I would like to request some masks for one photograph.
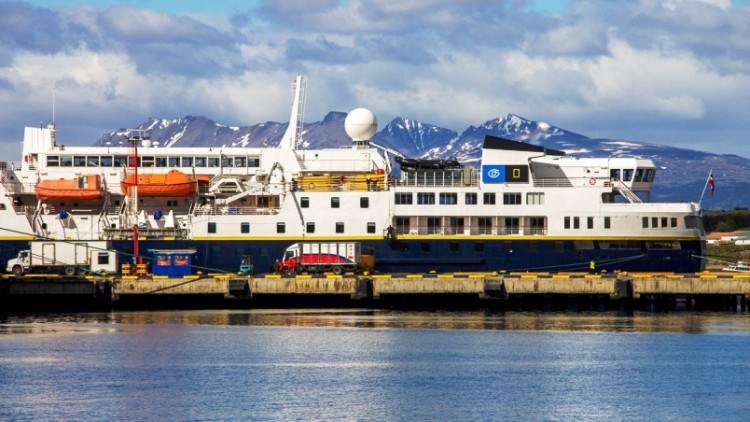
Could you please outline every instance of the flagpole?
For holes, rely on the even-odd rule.
[[[699,204],[703,203],[702,202],[702,200],[705,194],[706,188],[708,187],[709,181],[712,175],[712,169],[711,169],[704,185],[701,196],[700,195]]]

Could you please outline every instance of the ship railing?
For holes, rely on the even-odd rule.
[[[454,176],[447,174],[440,174],[434,175],[419,173],[407,175],[396,181],[396,186],[401,187],[456,187],[479,186],[479,179],[478,174],[474,173],[470,178],[464,178],[462,173],[456,172]]]
[[[212,216],[219,215],[274,215],[280,213],[280,208],[276,207],[235,207],[231,206],[221,207],[208,207],[204,206],[202,207],[197,207],[194,211],[194,215],[199,216],[203,216],[208,215]]]
[[[310,172],[322,171],[329,172],[356,172],[367,173],[372,171],[372,163],[370,159],[348,160],[321,160],[309,157],[312,155],[308,152],[304,158],[304,167],[305,171]]]
[[[494,227],[484,226],[460,226],[456,227],[444,226],[420,226],[418,227],[411,226],[407,227],[394,227],[395,235],[445,235],[449,236],[454,235],[521,235],[525,236],[538,235],[547,235],[548,230],[547,227],[509,226]]]
[[[571,187],[573,186],[571,182],[568,178],[548,177],[544,177],[536,178],[533,179],[534,183],[534,187]]]
[[[148,239],[163,239],[167,238],[178,239],[188,239],[188,230],[183,228],[170,228],[166,229],[150,228],[138,228],[138,237]],[[132,228],[122,227],[117,228],[105,227],[103,230],[103,234],[105,238],[115,240],[121,240],[132,239],[134,232]]]

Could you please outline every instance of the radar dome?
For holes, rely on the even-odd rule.
[[[345,131],[349,137],[356,141],[358,140],[369,141],[375,134],[377,130],[377,120],[373,112],[364,108],[358,108],[351,111],[347,116],[345,120]]]

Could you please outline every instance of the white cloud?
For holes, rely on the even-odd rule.
[[[269,120],[286,121],[289,111],[289,82],[297,72],[310,76],[306,120],[320,120],[328,110],[345,111],[361,106],[374,110],[383,126],[398,115],[459,131],[511,112],[587,135],[692,147],[706,144],[709,136],[727,151],[750,157],[750,146],[740,137],[749,132],[745,93],[750,92],[750,8],[732,6],[730,1],[687,0],[616,2],[573,1],[567,10],[549,17],[520,9],[522,2],[467,2],[415,0],[400,1],[319,0],[315,7],[300,8],[296,2],[268,2],[243,17],[185,16],[135,8],[97,9],[91,6],[45,10],[45,21],[58,23],[49,34],[36,34],[32,42],[11,31],[11,25],[0,29],[0,105],[5,117],[0,123],[0,142],[18,144],[24,125],[35,125],[51,116],[51,88],[56,85],[59,137],[72,143],[91,144],[103,132],[142,122],[149,117],[172,118],[201,114],[227,125],[247,125]],[[28,18],[40,10],[14,5],[12,12]],[[5,19],[12,19],[10,3],[0,3]],[[56,36],[60,45],[49,46]]]

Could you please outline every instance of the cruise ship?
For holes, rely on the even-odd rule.
[[[303,149],[302,110],[305,80],[296,77],[289,128],[278,146],[257,148],[221,147],[162,147],[151,141],[147,130],[129,130],[124,146],[69,147],[56,143],[54,126],[25,128],[21,163],[0,165],[0,258],[5,262],[34,239],[78,240],[106,240],[128,260],[150,249],[191,248],[197,251],[193,262],[202,272],[236,272],[242,256],[252,256],[258,273],[270,268],[288,246],[303,241],[360,242],[362,254],[373,255],[375,272],[417,272],[526,271],[535,272],[598,271],[652,271],[695,272],[704,269],[705,236],[699,203],[656,203],[649,200],[657,169],[652,159],[636,157],[577,158],[557,150],[491,136],[485,138],[480,162],[470,165],[451,160],[411,159],[371,141],[378,127],[374,113],[359,107],[346,116],[345,129],[352,144],[343,148]]]

